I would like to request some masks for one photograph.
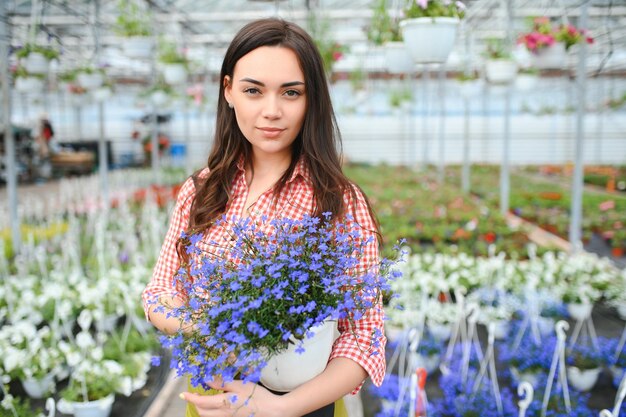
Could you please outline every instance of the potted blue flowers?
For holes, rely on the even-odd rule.
[[[216,223],[230,243],[203,242],[201,236],[186,236],[190,261],[175,279],[190,300],[184,306],[172,309],[172,315],[186,323],[195,323],[185,336],[177,335],[163,339],[164,345],[173,347],[173,364],[180,374],[188,374],[193,386],[204,385],[217,375],[227,382],[237,377],[246,381],[261,382],[269,388],[287,392],[324,370],[332,347],[334,321],[340,320],[354,330],[354,324],[372,309],[382,308],[379,303],[383,291],[388,289],[387,263],[362,266],[359,255],[371,240],[362,238],[360,230],[348,221],[330,223],[328,213],[324,218],[306,217],[301,220],[279,219],[274,220],[222,219]],[[384,335],[376,331],[371,345],[360,345],[360,349],[375,355]],[[293,357],[273,361],[274,356],[282,354]],[[292,363],[294,354],[298,361],[296,368]],[[321,348],[316,356],[313,345]]]
[[[575,389],[585,392],[591,390],[595,384],[602,369],[603,363],[603,358],[601,352],[590,343],[586,343],[582,339],[579,343],[567,349],[566,353],[567,357],[567,372],[568,380]]]
[[[416,63],[442,63],[446,61],[454,45],[456,31],[460,21],[465,16],[465,6],[461,1],[443,0],[407,0],[404,10],[405,19],[400,22],[404,40],[411,56]]]

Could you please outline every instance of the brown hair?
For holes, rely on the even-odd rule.
[[[237,163],[242,156],[247,164],[251,159],[251,146],[238,127],[234,112],[229,108],[224,96],[224,80],[227,75],[232,79],[236,63],[245,55],[261,46],[281,46],[291,49],[297,55],[304,77],[306,89],[306,113],[302,128],[293,144],[291,164],[275,186],[274,196],[279,195],[290,177],[299,159],[303,159],[309,171],[313,187],[315,208],[312,214],[318,216],[325,212],[333,212],[333,218],[341,217],[347,210],[343,198],[346,192],[350,193],[352,201],[356,202],[355,186],[343,175],[338,148],[341,148],[341,139],[331,101],[321,56],[313,40],[308,33],[296,24],[275,18],[269,18],[254,21],[244,26],[235,36],[226,52],[220,72],[220,87],[217,107],[216,126],[214,143],[208,159],[209,175],[205,178],[199,179],[195,173],[196,192],[190,213],[189,231],[195,233],[206,230],[225,210],[229,197],[229,193],[237,168]],[[366,199],[372,218],[376,220]]]

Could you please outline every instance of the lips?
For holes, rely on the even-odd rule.
[[[270,139],[276,138],[286,129],[271,127],[261,127],[257,129],[259,129],[264,137]]]

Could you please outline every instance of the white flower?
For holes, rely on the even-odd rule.
[[[76,343],[78,347],[82,350],[86,350],[90,348],[95,345],[95,343],[92,337],[89,333],[85,331],[80,331],[76,336]]]
[[[90,327],[93,319],[91,311],[87,309],[83,309],[79,315],[77,321],[82,330],[87,331]]]
[[[14,397],[10,394],[6,394],[4,398],[0,403],[0,406],[5,409],[8,410],[14,409],[13,408],[13,403]]]

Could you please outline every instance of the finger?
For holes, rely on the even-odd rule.
[[[201,395],[193,393],[185,392],[180,394],[181,399],[193,404],[199,409],[207,410],[220,409],[229,409],[232,403],[228,395],[227,394],[205,395]]]

